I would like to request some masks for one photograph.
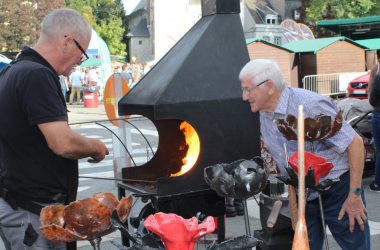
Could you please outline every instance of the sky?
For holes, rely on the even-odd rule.
[[[135,7],[139,2],[141,0],[124,0],[121,2],[123,2],[125,10],[126,10],[126,14],[128,15]]]

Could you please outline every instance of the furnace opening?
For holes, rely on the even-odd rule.
[[[193,126],[189,123],[183,120],[168,119],[166,120],[153,121],[153,125],[156,127],[158,137],[156,150],[153,146],[152,157],[147,157],[145,163],[136,167],[126,168],[122,168],[122,173],[125,178],[130,179],[156,181],[160,178],[173,178],[185,175],[187,173],[189,173],[192,168],[196,168],[197,162],[200,155],[200,136]],[[151,154],[151,150],[147,151]]]
[[[176,173],[169,175],[172,176],[179,176],[184,174],[190,170],[195,164],[198,158],[200,151],[200,142],[199,137],[195,129],[188,123],[184,121],[180,124],[180,131],[184,134],[185,138],[185,146],[181,145],[179,149],[181,151],[187,148],[187,150],[186,154],[184,158],[182,158],[182,163],[181,170]]]

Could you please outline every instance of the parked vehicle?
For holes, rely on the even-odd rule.
[[[4,67],[11,62],[11,60],[3,55],[1,53],[0,56],[0,70]]]
[[[374,174],[376,155],[376,150],[373,142],[373,138],[371,126],[371,120],[373,107],[369,103],[368,99],[346,98],[345,99],[338,101],[337,105],[343,113],[343,117],[356,131],[362,138],[364,143],[365,149],[365,162],[364,175],[367,176]]]
[[[357,77],[350,82],[349,83],[347,89],[347,96],[361,99],[366,99],[368,96],[368,84],[370,75],[369,72],[361,76]]]

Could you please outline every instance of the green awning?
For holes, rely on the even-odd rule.
[[[380,38],[373,38],[375,39],[370,39],[358,40],[354,41],[357,43],[368,48],[368,50],[380,50]]]
[[[272,43],[261,38],[248,38],[250,39],[246,39],[246,44],[248,45],[255,42],[262,42],[272,46],[276,47],[280,49],[285,50],[289,52],[294,52],[282,46]]]
[[[317,26],[321,27],[332,26],[346,25],[359,24],[364,24],[369,23],[380,22],[380,16],[369,16],[367,17],[355,18],[339,19],[325,20],[321,20],[316,22]]]
[[[89,57],[89,59],[83,62],[80,66],[83,67],[93,67],[100,66],[102,62],[100,61],[102,60],[95,57]]]
[[[247,40],[246,38],[246,43],[247,45],[254,42],[260,42],[265,40],[258,38],[248,38]]]
[[[338,41],[347,41],[365,49],[367,49],[367,47],[363,46],[348,38],[344,37],[331,37],[329,38],[322,38],[306,40],[299,40],[288,43],[284,45],[283,46],[283,47],[296,53],[301,53],[310,52],[315,53],[324,48]]]
[[[340,36],[344,36],[354,40],[371,39],[380,37],[380,16],[366,16],[368,17],[354,18],[339,19],[327,20],[321,20],[316,22],[317,26],[330,30],[336,33]]]

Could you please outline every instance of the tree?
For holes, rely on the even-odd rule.
[[[96,0],[65,0],[65,6],[67,7],[75,10],[82,14],[82,15],[87,22],[92,26],[96,25],[96,19],[95,19],[93,7],[97,6],[96,5]]]
[[[36,42],[40,28],[40,24],[44,16],[52,10],[63,6],[63,0],[36,0],[30,1],[0,0],[0,30],[2,31],[0,34],[0,50],[10,52],[18,52],[23,45],[32,45]]]
[[[107,44],[109,48],[111,54],[116,55],[126,55],[126,44],[124,41],[125,26],[123,25],[125,17],[124,9],[120,0],[66,0],[65,3],[67,7],[72,8],[80,12],[98,34]]]
[[[375,0],[311,0],[310,5],[306,10],[307,15],[307,19],[312,22],[325,19],[355,18],[366,16],[370,15],[370,10],[375,4]]]
[[[122,42],[125,31],[122,18],[125,17],[124,9],[120,1],[108,0],[97,0],[97,7],[94,11],[97,25],[96,24],[95,29],[99,36],[102,37],[108,46],[111,54],[116,55],[122,56],[126,55],[126,45]]]
[[[380,0],[374,0],[375,3],[371,9],[369,13],[370,16],[375,16],[380,15]]]
[[[115,2],[118,7],[122,21],[122,27],[124,27],[124,30],[122,42],[128,46],[128,42],[129,38],[127,37],[128,29],[127,30],[128,24],[128,18],[125,13],[125,10],[123,4],[121,0],[115,0]]]
[[[114,18],[107,22],[103,20],[99,26],[98,25],[96,30],[99,36],[103,38],[105,42],[108,46],[110,51],[110,54],[115,55],[123,56],[126,55],[126,48],[125,44],[120,41],[124,32],[124,28],[122,27],[122,23],[121,18],[117,17]]]
[[[7,51],[14,52],[19,50],[21,46],[30,42],[30,37],[34,37],[33,22],[34,24],[33,15],[26,14],[33,11],[31,4],[25,3],[26,4],[17,3],[16,1],[8,0],[3,0],[3,4],[0,5],[0,29],[2,30],[0,42],[2,51]]]
[[[325,29],[318,29],[316,25],[316,21],[330,19],[352,18],[356,18],[371,15],[371,10],[375,5],[375,0],[314,0],[308,1],[306,0],[302,0],[302,5],[301,18],[303,18],[303,22],[307,24],[312,30],[316,37],[330,37],[336,35],[332,31]]]

